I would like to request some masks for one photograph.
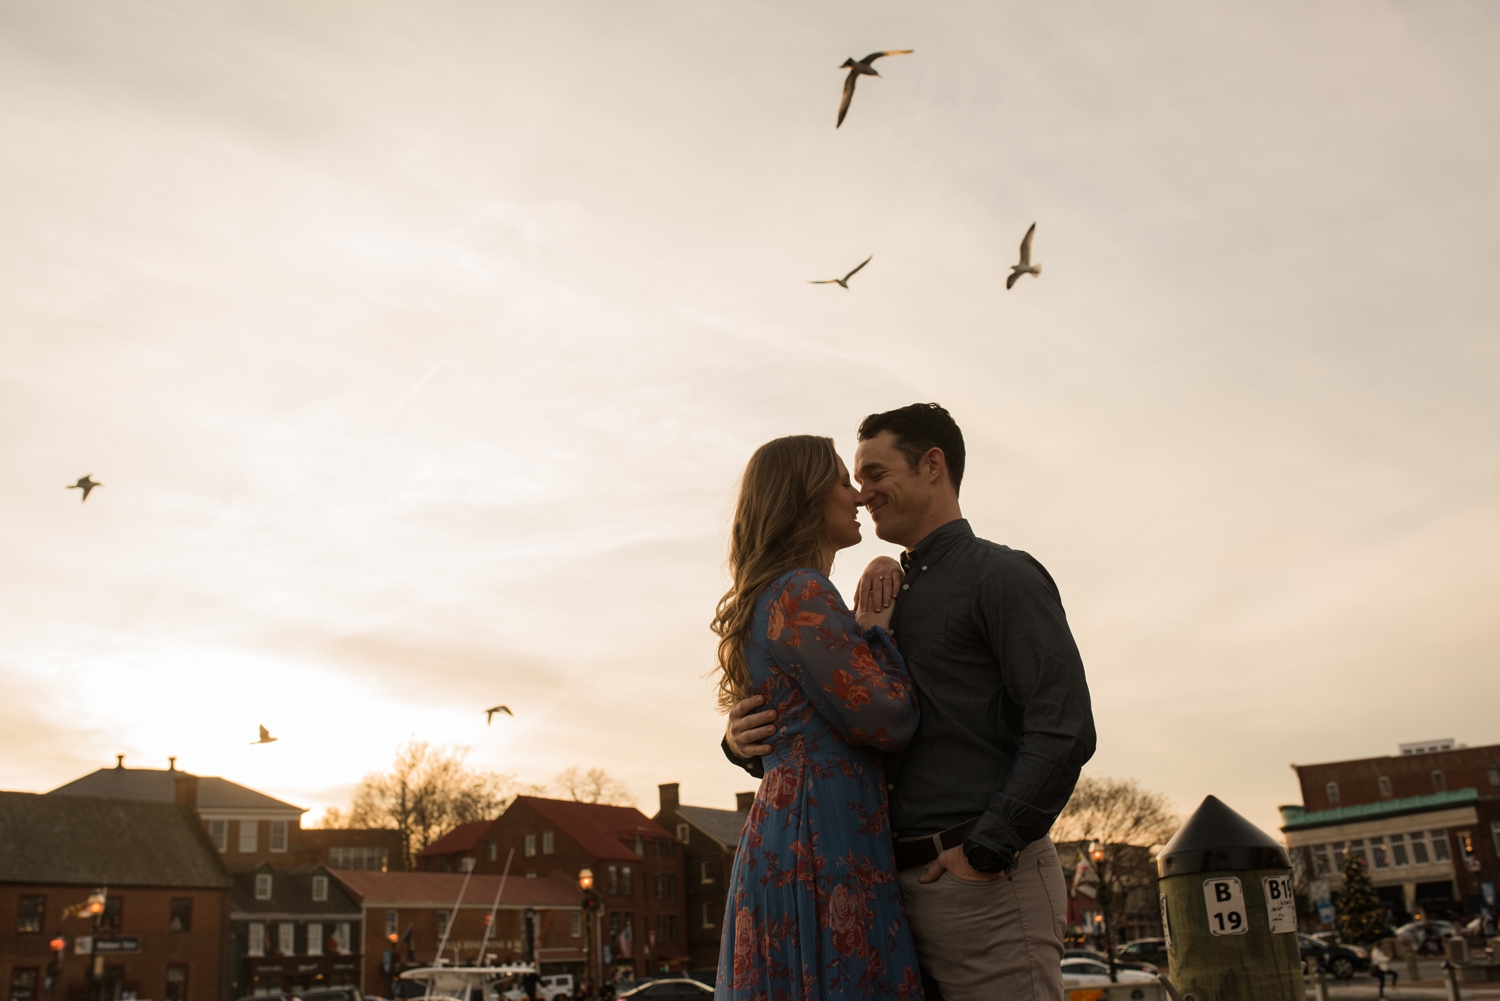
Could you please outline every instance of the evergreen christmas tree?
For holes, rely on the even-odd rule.
[[[1385,907],[1377,897],[1367,871],[1364,859],[1357,855],[1345,852],[1342,857],[1342,887],[1334,893],[1334,903],[1338,913],[1338,926],[1340,937],[1345,942],[1368,945],[1385,936],[1389,932]]]

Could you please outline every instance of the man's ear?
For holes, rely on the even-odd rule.
[[[946,457],[941,448],[934,446],[922,456],[921,467],[924,479],[931,484],[935,483],[947,475]]]

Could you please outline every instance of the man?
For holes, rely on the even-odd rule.
[[[879,538],[904,546],[901,563],[882,557],[868,567],[859,584],[857,602],[878,609],[897,599],[891,629],[916,685],[922,721],[909,747],[887,759],[887,778],[903,902],[915,939],[929,1001],[1060,999],[1066,883],[1048,832],[1095,748],[1095,734],[1084,670],[1054,583],[1042,565],[1025,553],[975,538],[958,502],[965,455],[961,430],[938,404],[916,404],[865,418],[859,429],[854,471]],[[731,759],[759,775],[757,756],[768,752],[775,731],[774,712],[756,712],[760,697],[749,698],[732,709],[724,746]]]

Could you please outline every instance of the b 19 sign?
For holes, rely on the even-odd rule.
[[[1263,878],[1264,891],[1266,900],[1270,930],[1273,933],[1288,933],[1296,931],[1296,911],[1291,880],[1289,876],[1271,876]]]
[[[1204,881],[1204,892],[1209,928],[1213,935],[1238,935],[1248,932],[1248,924],[1241,883],[1237,877],[1219,877]]]

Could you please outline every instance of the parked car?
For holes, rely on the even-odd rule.
[[[309,991],[296,995],[297,1001],[363,1001],[361,993],[357,988],[350,987],[346,988],[324,989]]]
[[[652,981],[616,996],[619,998],[644,999],[656,1001],[695,999],[699,1001],[713,996],[714,989],[697,980],[686,978],[671,978]]]
[[[1110,983],[1109,969],[1105,962],[1086,959],[1065,959],[1061,966],[1065,986],[1071,988],[1104,986]],[[1122,969],[1117,966],[1115,983],[1156,983],[1159,977],[1138,970]]]
[[[1168,962],[1166,940],[1162,937],[1137,939],[1117,948],[1115,956],[1117,962],[1148,964],[1157,968],[1167,968]]]
[[[571,974],[560,974],[538,978],[536,994],[543,1001],[571,998],[573,994],[573,978]],[[525,997],[524,985],[518,985],[503,992],[500,996],[508,1001],[520,1001]]]
[[[1297,933],[1299,951],[1302,959],[1309,969],[1315,966],[1342,980],[1350,980],[1356,972],[1368,971],[1370,964],[1368,952],[1361,947],[1325,942],[1306,934]]]

